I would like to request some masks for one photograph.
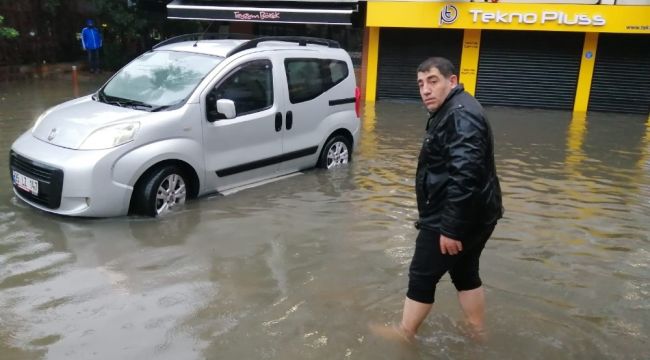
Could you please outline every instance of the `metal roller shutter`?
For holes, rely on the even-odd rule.
[[[445,30],[382,28],[380,34],[378,80],[377,99],[386,98],[420,99],[416,78],[416,71],[419,64],[427,58],[433,56],[447,57],[457,68],[459,67],[462,48],[463,30]]]
[[[648,114],[650,110],[650,36],[643,35],[601,34],[599,37],[596,60],[591,89],[588,110],[593,111]]]
[[[484,105],[514,106],[572,110],[574,102],[584,37],[583,33],[516,31],[482,31],[476,95],[477,99]]]

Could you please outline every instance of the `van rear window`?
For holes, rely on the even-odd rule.
[[[314,99],[342,81],[349,75],[348,67],[346,62],[338,60],[305,58],[291,58],[285,60],[285,68],[289,90],[290,101],[294,104]]]

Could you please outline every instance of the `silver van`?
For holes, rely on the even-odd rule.
[[[165,41],[126,65],[95,93],[55,106],[40,115],[32,129],[23,134],[13,143],[10,153],[10,171],[16,196],[36,208],[61,215],[103,217],[131,214],[157,216],[167,213],[192,198],[249,185],[316,166],[328,169],[350,162],[359,134],[359,94],[350,57],[335,41],[303,37],[264,37],[246,41],[228,39],[187,41],[190,36],[182,36]]]

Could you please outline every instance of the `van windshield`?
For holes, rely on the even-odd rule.
[[[99,101],[126,107],[139,107],[153,111],[164,109],[183,102],[210,71],[224,59],[220,57],[186,52],[165,51],[154,51],[143,54],[120,70],[104,87],[98,94]]]

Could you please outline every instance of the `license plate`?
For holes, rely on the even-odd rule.
[[[38,181],[22,174],[16,171],[13,171],[13,184],[21,189],[31,193],[34,195],[38,195]]]

